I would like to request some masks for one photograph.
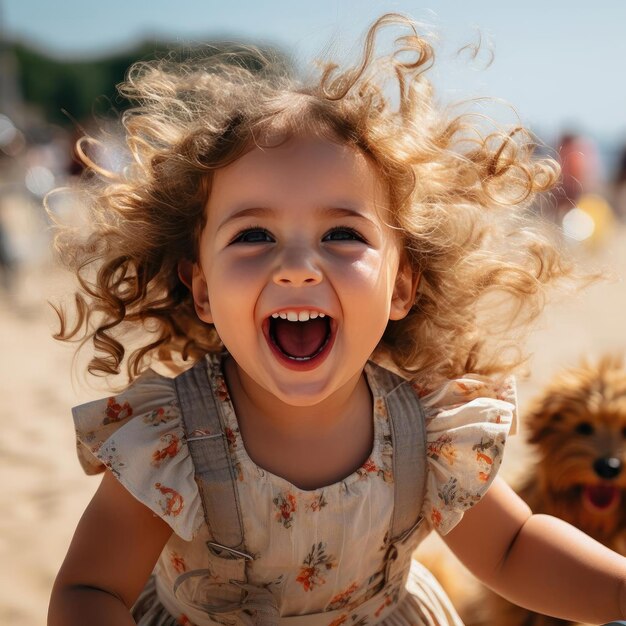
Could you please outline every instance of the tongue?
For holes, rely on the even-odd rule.
[[[609,508],[619,497],[620,493],[617,487],[610,485],[595,485],[585,487],[585,496],[589,503],[595,508],[601,510]]]
[[[327,321],[323,318],[318,318],[304,322],[291,322],[280,318],[273,320],[273,338],[280,349],[289,356],[298,357],[302,358],[312,356],[321,348],[325,341],[328,333]]]

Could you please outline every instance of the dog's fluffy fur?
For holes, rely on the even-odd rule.
[[[626,555],[626,368],[623,360],[616,357],[605,357],[595,364],[584,362],[581,366],[565,370],[553,380],[531,406],[524,422],[529,443],[536,449],[538,461],[534,468],[529,468],[528,476],[518,492],[535,513],[545,513],[561,518],[617,552]],[[510,604],[494,594],[485,592],[478,600],[465,618],[469,626],[562,626],[568,622],[535,614]]]

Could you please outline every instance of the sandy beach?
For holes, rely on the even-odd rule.
[[[88,478],[83,474],[76,458],[70,406],[106,394],[104,386],[89,388],[71,373],[73,348],[51,339],[56,318],[45,300],[66,295],[70,288],[69,278],[54,268],[47,255],[43,254],[22,266],[14,294],[0,293],[0,343],[2,350],[0,385],[0,417],[3,436],[0,440],[0,474],[6,506],[0,521],[0,558],[2,577],[0,588],[0,623],[15,626],[33,626],[45,624],[49,596],[52,584],[82,512],[99,483],[99,478]],[[626,351],[626,229],[622,228],[607,238],[601,251],[581,253],[581,258],[613,269],[617,280],[596,284],[583,293],[550,307],[531,339],[531,376],[519,385],[521,408],[549,376],[560,367],[577,362],[581,356]],[[512,441],[505,461],[504,474],[513,480],[522,473],[529,456],[520,437]]]

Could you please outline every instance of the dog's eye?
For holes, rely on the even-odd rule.
[[[626,428],[625,426],[622,430],[622,434],[625,439],[626,437]]]
[[[588,422],[582,422],[577,425],[575,430],[578,434],[585,435],[590,435],[594,433],[594,428],[592,424]]]

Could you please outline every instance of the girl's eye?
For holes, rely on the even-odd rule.
[[[249,244],[270,243],[275,241],[268,231],[260,227],[258,228],[250,228],[243,231],[236,235],[236,236],[231,242],[231,244],[240,243]]]
[[[356,241],[365,242],[365,240],[358,232],[351,228],[347,227],[337,227],[328,232],[326,235],[324,235],[323,241]]]

